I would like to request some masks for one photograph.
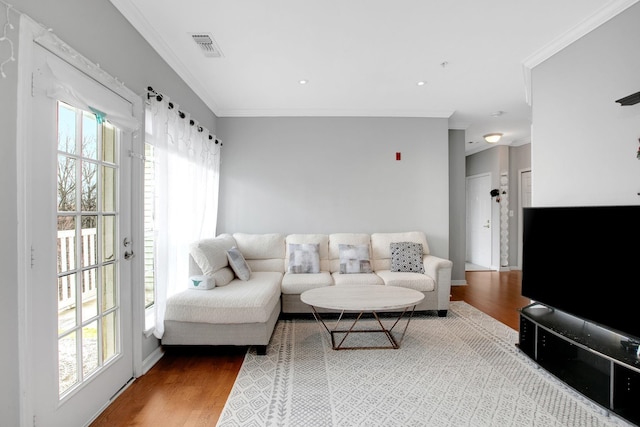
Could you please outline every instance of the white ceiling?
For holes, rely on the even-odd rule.
[[[505,135],[500,143],[517,145],[530,142],[531,109],[528,103],[528,70],[638,0],[440,0],[322,0],[223,0],[110,0],[151,45],[219,117],[280,116],[331,116],[432,117],[448,118],[450,129],[466,129],[467,153],[476,152],[488,147],[481,137],[486,133],[500,132]],[[224,55],[219,58],[206,57],[190,36],[195,33],[209,33]],[[298,83],[301,79],[309,80],[305,86]],[[505,113],[497,117],[492,114],[500,111]]]

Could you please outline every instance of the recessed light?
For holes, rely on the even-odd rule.
[[[308,80],[304,79],[300,80],[299,79],[299,84],[304,85],[306,85],[308,82]]]
[[[419,86],[423,86],[427,83],[424,81],[418,81],[417,84]]]

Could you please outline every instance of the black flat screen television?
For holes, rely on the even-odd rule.
[[[640,206],[582,206],[578,207],[531,207],[523,209],[522,295],[552,308],[560,310],[625,335],[640,339],[640,299],[636,295],[640,286]]]

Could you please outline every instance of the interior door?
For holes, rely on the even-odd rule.
[[[32,403],[34,426],[74,426],[87,424],[133,376],[131,274],[128,249],[131,223],[129,183],[131,134],[117,127],[100,111],[78,104],[107,103],[131,110],[131,104],[38,45],[34,49],[33,79],[43,85],[33,84],[32,135],[29,142],[30,170],[27,192],[30,209],[29,224],[32,258],[28,281],[30,369],[30,399]],[[53,66],[70,76],[72,84],[51,83]]]
[[[488,268],[491,267],[491,246],[492,242],[491,233],[491,203],[492,199],[490,195],[491,187],[491,174],[482,174],[466,178],[467,186],[467,262]]]

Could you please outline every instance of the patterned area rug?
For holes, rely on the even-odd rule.
[[[241,426],[485,426],[627,426],[631,425],[583,397],[533,363],[517,349],[518,333],[464,302],[452,302],[448,317],[442,318],[432,315],[414,315],[400,349],[332,351],[326,330],[313,320],[299,319],[279,321],[265,356],[257,356],[252,349],[248,353],[218,422],[218,427]],[[357,334],[356,340],[375,339],[375,335]]]

